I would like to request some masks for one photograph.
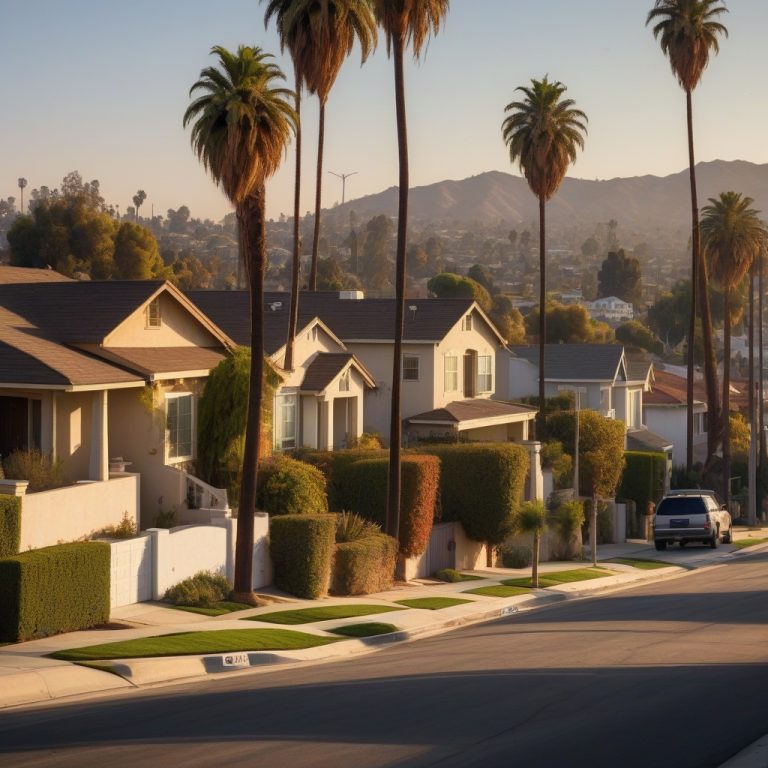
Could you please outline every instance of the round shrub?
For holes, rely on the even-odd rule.
[[[321,471],[311,465],[283,456],[265,462],[259,467],[257,506],[271,515],[304,514],[324,514],[328,512],[325,477]]]
[[[227,599],[231,592],[231,588],[226,578],[222,575],[207,571],[202,571],[182,581],[167,590],[164,596],[165,601],[178,605],[202,607],[208,607],[213,603]]]
[[[511,568],[520,569],[530,567],[532,562],[532,552],[531,547],[523,545],[504,545],[499,548],[499,553],[501,558],[502,566],[506,568]]]

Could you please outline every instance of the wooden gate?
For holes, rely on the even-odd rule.
[[[429,576],[442,569],[455,567],[455,554],[454,523],[434,524],[425,557],[425,576]]]

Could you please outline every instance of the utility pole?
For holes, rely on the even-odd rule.
[[[24,193],[24,189],[27,185],[27,179],[22,177],[18,179],[18,185],[20,190],[21,196],[20,212],[23,216],[24,212],[24,199],[23,195]]]
[[[342,180],[342,206],[345,201],[345,191],[346,179],[351,176],[356,174],[359,172],[352,172],[344,174],[344,173],[340,174],[332,171],[328,171],[333,175]]]

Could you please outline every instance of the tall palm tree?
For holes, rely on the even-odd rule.
[[[731,303],[731,291],[739,285],[759,255],[766,233],[757,211],[752,208],[753,199],[729,190],[716,198],[709,198],[709,204],[703,208],[700,226],[704,250],[713,278],[722,286],[725,302],[724,325],[724,351],[722,397],[723,421],[723,494],[727,504],[729,500],[731,461],[729,411],[730,407],[730,366],[732,310]]]
[[[694,151],[692,112],[692,91],[697,87],[712,51],[719,53],[719,35],[728,36],[727,28],[717,19],[727,10],[719,0],[657,0],[647,16],[646,26],[652,24],[654,37],[658,39],[663,53],[668,56],[673,73],[686,93],[687,122],[692,223],[692,257],[691,276],[692,294],[688,336],[687,424],[686,469],[690,473],[693,454],[693,367],[697,291],[700,305],[705,354],[705,374],[709,415],[708,462],[714,454],[721,430],[720,408],[717,387],[717,374],[707,280],[706,266],[701,258]]]
[[[541,80],[533,79],[531,87],[517,87],[524,94],[524,100],[512,102],[505,107],[507,115],[502,124],[503,138],[509,150],[511,162],[519,164],[531,190],[538,197],[540,222],[539,233],[540,289],[539,294],[539,424],[543,429],[545,393],[544,351],[546,338],[546,256],[545,244],[546,224],[546,203],[558,189],[571,163],[575,162],[578,149],[583,149],[587,118],[584,112],[576,108],[573,99],[560,99],[567,88],[559,81],[550,82],[546,76]]]
[[[393,60],[394,68],[396,113],[399,165],[398,218],[396,253],[394,347],[390,431],[388,490],[386,520],[386,532],[397,539],[399,531],[401,471],[400,465],[402,432],[401,417],[402,351],[406,273],[406,246],[409,186],[409,171],[404,69],[404,58],[406,47],[410,41],[414,57],[418,60],[425,45],[432,35],[437,33],[449,9],[449,0],[374,0],[375,16],[386,37],[388,53]]]
[[[257,471],[260,449],[260,418],[263,395],[264,340],[262,323],[264,280],[266,265],[265,229],[265,182],[278,168],[291,133],[295,129],[297,117],[288,100],[293,98],[293,92],[274,83],[285,78],[282,71],[270,61],[272,57],[257,47],[240,46],[236,54],[216,45],[211,52],[218,57],[218,67],[204,68],[189,94],[201,93],[188,106],[183,119],[184,126],[192,124],[191,143],[201,162],[235,207],[240,241],[240,249],[249,283],[252,347],[248,407],[236,546],[234,590],[241,598],[252,596],[252,559]]]

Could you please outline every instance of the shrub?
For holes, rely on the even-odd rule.
[[[335,537],[336,519],[333,515],[281,515],[270,520],[270,551],[274,572],[274,586],[298,597],[314,599],[327,594],[330,579]]]
[[[155,516],[154,527],[159,528],[170,529],[176,526],[177,520],[175,507],[165,511],[161,506]]]
[[[613,515],[611,510],[606,502],[598,502],[597,515],[597,545],[612,543],[613,539]],[[593,503],[591,499],[586,499],[583,503],[585,522],[583,528],[583,534],[588,537],[589,527],[593,507]]]
[[[135,521],[129,517],[127,510],[123,515],[120,524],[107,526],[99,534],[112,538],[121,539],[128,539],[137,536],[137,527]]]
[[[110,546],[102,542],[83,542],[55,546],[26,552],[0,560],[0,642],[18,642],[59,633],[84,629],[108,621],[110,611]]]
[[[19,552],[21,528],[21,499],[14,496],[0,496],[0,558],[15,556]]]
[[[337,544],[333,564],[331,592],[340,595],[359,595],[383,591],[392,588],[398,548],[396,539],[381,533],[374,533],[358,540]]]
[[[553,478],[553,483],[556,490],[563,489],[570,486],[573,467],[573,459],[569,454],[565,453],[561,442],[557,441],[553,441],[542,446],[541,459],[542,467],[551,469]]]
[[[61,461],[53,461],[50,455],[44,453],[38,449],[30,450],[16,450],[4,459],[4,470],[7,477],[17,480],[25,480],[29,482],[28,492],[36,492],[56,488],[65,485]]]
[[[531,567],[532,561],[532,550],[530,546],[524,545],[503,544],[499,549],[499,554],[503,567],[508,568],[516,568],[518,569]]]
[[[658,502],[664,494],[664,484],[667,460],[665,454],[653,452],[625,452],[626,466],[618,493],[619,498],[633,500],[639,515],[645,515],[649,502]]]
[[[550,517],[551,525],[557,535],[557,542],[551,554],[554,560],[570,560],[580,557],[582,549],[581,544],[581,530],[585,520],[585,512],[584,505],[578,501],[567,501],[558,505]]]
[[[341,512],[337,517],[337,523],[335,539],[337,544],[357,541],[371,535],[381,533],[381,529],[379,525],[363,518],[354,512]]]
[[[231,587],[225,576],[209,571],[201,571],[192,576],[167,589],[163,599],[176,605],[207,607],[216,602],[229,599]]]
[[[328,512],[325,478],[320,470],[304,462],[281,456],[263,463],[259,468],[258,479],[257,506],[271,515],[323,514]]]

